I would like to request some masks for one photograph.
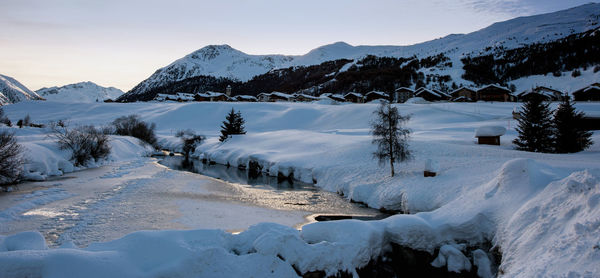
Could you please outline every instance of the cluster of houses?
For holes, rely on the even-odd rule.
[[[227,86],[226,93],[210,92],[191,94],[187,93],[165,94],[158,94],[153,100],[160,101],[177,101],[181,102],[194,101],[226,101],[249,102],[310,102],[329,99],[339,102],[364,103],[381,100],[403,103],[409,99],[417,97],[429,102],[440,101],[465,102],[486,101],[504,102],[525,101],[532,97],[540,97],[548,101],[561,101],[564,95],[562,92],[547,87],[541,86],[519,93],[515,93],[503,86],[492,84],[478,89],[466,87],[461,87],[449,93],[445,93],[435,89],[421,88],[415,90],[404,87],[398,88],[391,94],[379,91],[372,91],[365,94],[351,92],[344,94],[336,94],[326,93],[319,96],[315,96],[304,94],[288,94],[280,92],[262,93],[256,96],[244,95],[231,96],[231,87]],[[600,101],[600,83],[595,83],[572,93],[576,101]]]

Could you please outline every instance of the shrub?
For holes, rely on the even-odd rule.
[[[17,182],[21,174],[23,161],[22,154],[22,148],[18,144],[14,134],[7,131],[0,131],[0,187],[4,187],[13,183]]]
[[[0,105],[0,123],[2,123],[10,127],[12,124],[9,118],[5,115],[2,107]]]
[[[71,159],[77,167],[84,164],[93,158],[96,161],[109,155],[110,151],[109,143],[109,137],[100,130],[90,125],[77,127],[73,129],[69,129],[67,126],[61,127],[55,124],[51,126],[54,132],[51,136],[57,139],[60,149],[69,150],[73,153]]]
[[[155,123],[149,124],[140,120],[139,115],[130,115],[117,118],[113,122],[114,130],[115,134],[126,136],[131,136],[139,139],[149,144],[155,148],[158,148],[157,143],[157,139],[154,131],[155,129]]]
[[[181,139],[183,144],[183,148],[182,149],[186,159],[187,161],[189,158],[189,154],[194,151],[197,146],[202,143],[202,142],[205,138],[205,136],[201,135],[196,135],[193,131],[189,130],[182,130],[177,132],[176,137],[182,138]]]
[[[572,77],[576,77],[581,76],[581,71],[578,69],[574,69],[576,70],[573,70],[571,75]]]

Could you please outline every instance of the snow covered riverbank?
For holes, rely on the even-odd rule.
[[[81,274],[101,267],[98,255],[115,267],[108,270],[135,276],[188,276],[199,271],[221,271],[231,266],[232,272],[261,276],[273,275],[279,277],[297,275],[292,266],[301,273],[322,269],[330,275],[343,270],[352,272],[382,254],[389,242],[432,253],[438,257],[436,265],[448,265],[448,269],[459,271],[476,265],[483,270],[487,262],[481,252],[462,250],[460,243],[475,244],[490,240],[503,254],[499,273],[508,276],[593,276],[600,273],[600,244],[596,236],[600,231],[600,137],[597,131],[593,137],[595,145],[583,153],[565,155],[528,153],[513,150],[510,142],[516,135],[511,115],[514,103],[454,103],[398,105],[399,111],[413,115],[409,125],[413,132],[411,145],[416,159],[398,166],[398,176],[390,179],[388,167],[380,167],[370,156],[374,148],[370,143],[369,120],[376,105],[328,105],[293,103],[175,103],[89,104],[78,106],[68,112],[64,104],[27,102],[4,108],[12,121],[30,112],[33,122],[68,119],[75,123],[105,124],[119,116],[136,113],[144,120],[156,123],[161,142],[175,146],[177,141],[172,135],[179,129],[191,129],[208,136],[207,142],[196,149],[197,153],[219,163],[236,165],[255,160],[271,172],[294,173],[294,177],[309,182],[316,180],[319,186],[376,208],[401,209],[416,213],[412,215],[397,215],[384,220],[366,222],[353,220],[311,224],[298,231],[283,226],[262,224],[237,235],[209,230],[135,233],[113,242],[94,244],[85,249],[56,249],[37,251],[0,252],[0,270],[18,275],[26,264],[33,273],[62,274],[51,262],[81,262]],[[241,111],[247,123],[248,135],[235,137],[222,144],[217,141],[219,125],[231,107]],[[475,145],[475,128],[486,125],[504,126],[508,129],[499,146]],[[28,241],[4,237],[0,246],[0,250],[32,249],[43,245],[21,245]],[[431,159],[440,165],[440,171],[435,178],[423,178],[424,163]],[[589,114],[600,115],[600,103],[583,103],[576,106]],[[164,257],[160,250],[172,250]],[[97,272],[99,276],[108,276],[109,272]],[[139,259],[144,254],[149,260]]]

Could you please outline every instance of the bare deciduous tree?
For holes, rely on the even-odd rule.
[[[374,113],[376,117],[371,124],[371,134],[373,135],[372,144],[377,145],[377,149],[373,154],[374,158],[377,158],[380,164],[390,163],[391,169],[391,176],[395,176],[394,165],[395,161],[402,162],[411,158],[411,154],[408,148],[408,139],[410,134],[410,130],[403,127],[403,124],[409,120],[411,116],[401,116],[397,108],[387,103],[382,103]]]

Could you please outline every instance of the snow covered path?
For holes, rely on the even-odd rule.
[[[71,173],[57,179],[41,182],[20,184],[18,192],[0,193],[0,234],[11,234],[29,230],[38,230],[43,233],[50,244],[59,245],[70,241],[79,246],[85,246],[90,243],[109,241],[138,230],[175,229],[222,229],[232,231],[242,230],[256,223],[267,221],[294,227],[306,222],[306,217],[313,212],[291,208],[283,210],[273,208],[279,202],[268,202],[274,198],[264,198],[265,189],[247,189],[196,174],[170,170],[160,165],[152,158],[142,158],[137,160]]]

